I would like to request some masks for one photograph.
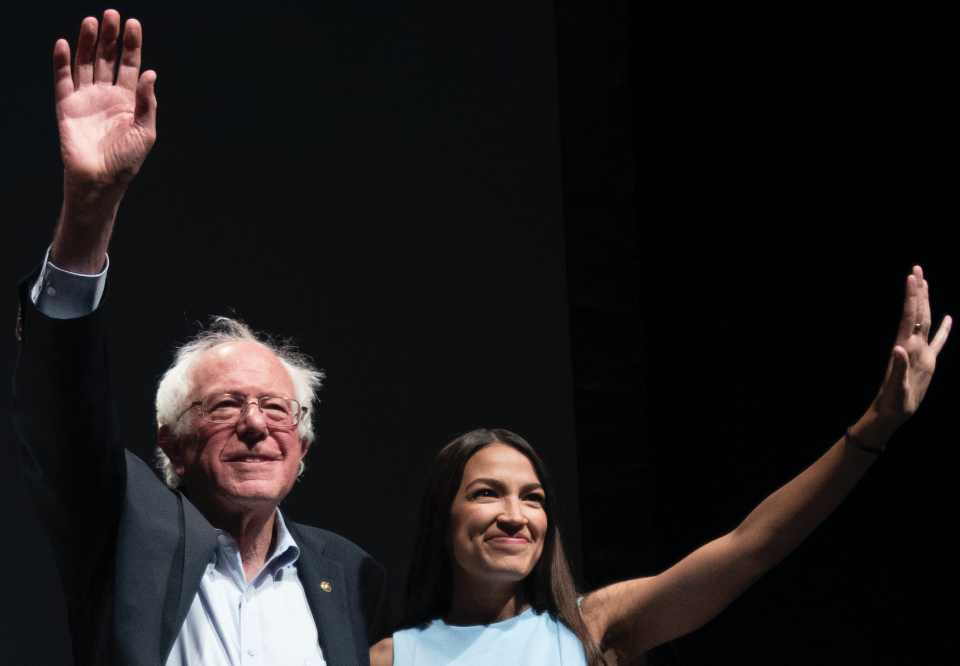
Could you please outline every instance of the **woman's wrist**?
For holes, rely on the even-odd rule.
[[[870,452],[881,452],[893,433],[901,423],[897,420],[883,415],[872,405],[858,421],[847,429],[848,441],[859,449]]]

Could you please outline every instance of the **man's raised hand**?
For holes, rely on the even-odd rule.
[[[156,74],[152,71],[140,73],[142,30],[138,20],[128,19],[124,29],[122,51],[117,64],[117,41],[120,35],[120,14],[114,10],[105,10],[98,40],[98,21],[90,16],[82,22],[73,67],[68,41],[57,40],[54,50],[54,77],[56,110],[64,168],[64,204],[54,237],[50,258],[57,266],[80,273],[98,273],[102,268],[117,209],[128,184],[138,172],[156,139],[156,100],[154,89]]]
[[[155,140],[156,100],[154,89],[156,75],[152,70],[140,74],[142,30],[138,21],[129,18],[125,26],[122,52],[118,69],[116,44],[120,34],[120,16],[115,10],[106,10],[98,43],[97,20],[90,16],[82,22],[73,70],[67,40],[58,40],[54,50],[54,74],[56,107],[66,179],[78,186],[108,187],[127,184],[138,171]]]

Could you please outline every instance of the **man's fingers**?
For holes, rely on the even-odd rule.
[[[930,344],[931,351],[936,355],[938,355],[946,341],[950,332],[952,325],[952,318],[948,315],[944,317],[944,318],[933,340]]]
[[[120,30],[120,17],[118,12],[114,10],[105,10],[102,22],[94,72],[94,82],[112,84],[114,80],[114,75],[117,56],[117,42]]]
[[[67,97],[75,91],[74,84],[71,68],[70,56],[71,57],[69,44],[66,40],[61,39],[56,42],[53,57],[55,96],[55,101],[58,103],[63,99]]]
[[[135,123],[148,130],[150,134],[155,134],[157,102],[155,91],[155,83],[157,76],[153,70],[148,70],[141,75],[136,90],[136,102],[134,119]]]
[[[76,89],[83,85],[92,85],[94,78],[94,66],[96,51],[98,23],[95,17],[87,17],[82,21],[74,63],[74,88]]]
[[[135,19],[128,19],[124,27],[123,46],[117,78],[117,85],[133,91],[137,88],[141,63],[142,31],[141,24]]]

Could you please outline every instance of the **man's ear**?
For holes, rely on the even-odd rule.
[[[181,441],[173,436],[171,427],[168,425],[162,425],[158,430],[157,435],[159,447],[170,460],[176,473],[182,475],[182,466],[180,458],[181,450]]]
[[[301,450],[301,454],[300,458],[301,462],[305,457],[309,451],[311,445],[308,442],[307,438],[305,437],[300,439]]]

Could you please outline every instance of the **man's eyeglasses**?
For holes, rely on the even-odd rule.
[[[177,421],[189,410],[198,405],[200,406],[202,418],[210,423],[229,424],[235,424],[240,420],[248,405],[256,404],[268,425],[275,426],[292,426],[298,424],[302,415],[306,413],[307,408],[302,407],[297,400],[283,397],[271,396],[265,396],[254,402],[248,402],[244,396],[229,393],[210,394],[201,400],[193,403],[177,416]]]

